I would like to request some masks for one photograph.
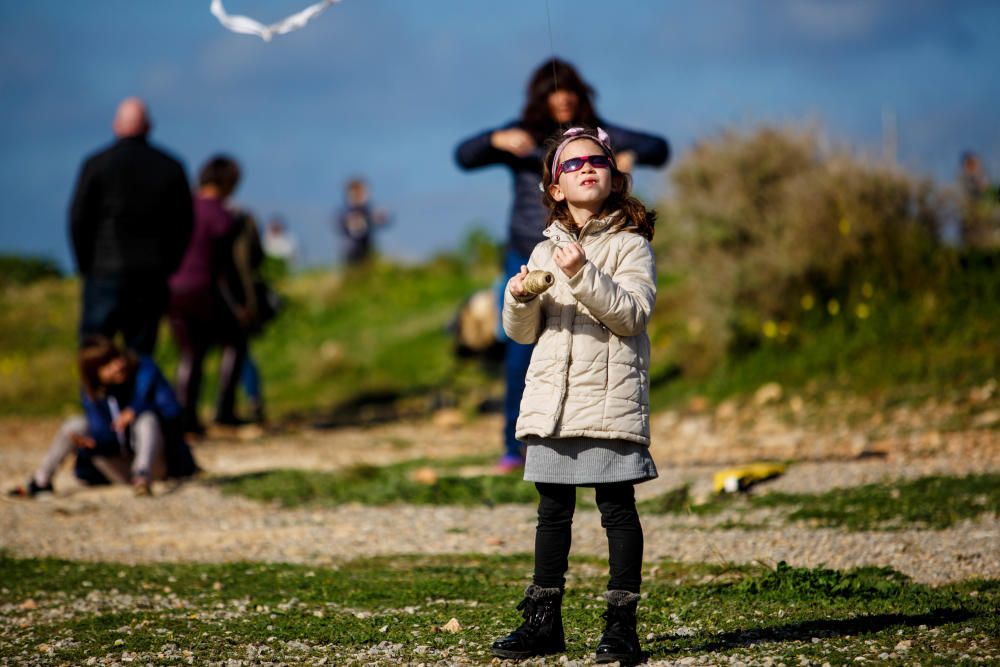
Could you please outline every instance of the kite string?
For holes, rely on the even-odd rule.
[[[554,47],[552,28],[551,15],[550,11],[549,0],[546,0],[545,4],[546,8],[546,14],[548,30],[548,34],[550,45],[552,71],[554,84],[554,90],[559,90],[555,59],[556,55]]]

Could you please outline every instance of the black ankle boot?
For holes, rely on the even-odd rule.
[[[565,651],[565,641],[561,615],[561,603],[563,592],[560,588],[542,588],[532,584],[525,590],[525,597],[516,609],[522,611],[524,622],[510,634],[492,644],[492,651],[495,656],[503,658],[525,658],[551,654]]]
[[[596,663],[606,663],[619,661],[623,664],[635,664],[641,660],[642,654],[637,631],[637,605],[640,598],[638,594],[620,590],[606,591],[605,598],[608,603],[607,611],[602,615],[606,622],[605,628],[596,650]]]

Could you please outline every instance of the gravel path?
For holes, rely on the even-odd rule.
[[[476,553],[502,554],[532,551],[534,508],[507,504],[493,508],[418,507],[406,506],[375,508],[352,505],[328,509],[279,510],[244,499],[223,497],[214,489],[195,483],[151,501],[136,502],[127,489],[106,489],[35,503],[7,503],[0,524],[4,547],[20,554],[119,562],[262,560],[321,564],[370,555]],[[977,576],[1000,578],[1000,520],[977,521],[940,531],[857,532],[789,526],[763,530],[715,529],[705,524],[660,516],[644,516],[647,561],[666,558],[698,562],[787,562],[799,566],[825,565],[836,568],[870,565],[888,565],[923,582],[938,583]],[[607,544],[596,511],[579,511],[574,532],[574,554],[605,555]]]
[[[134,499],[126,488],[85,489],[74,485],[67,470],[56,479],[57,495],[41,502],[4,500],[0,514],[0,547],[17,554],[122,562],[265,560],[323,564],[367,555],[429,553],[516,553],[532,551],[534,509],[525,505],[475,508],[397,506],[385,508],[349,507],[285,510],[239,498],[222,496],[216,489],[198,480],[173,488],[157,484],[155,499]],[[722,517],[644,516],[647,560],[666,558],[702,562],[788,562],[793,565],[843,568],[864,565],[889,565],[921,582],[939,583],[976,576],[1000,578],[1000,518],[990,517],[941,531],[855,532],[781,524],[757,530],[719,528]],[[222,434],[197,446],[196,455],[210,474],[232,474],[283,467],[333,469],[360,462],[376,464],[421,457],[444,458],[481,453],[498,438],[499,422],[491,417],[463,426],[446,414],[436,421],[331,431],[300,430],[264,436],[258,432]],[[884,439],[876,450],[878,457],[848,458],[851,450],[872,439],[863,432],[823,432],[824,449],[810,439],[811,460],[794,465],[770,488],[804,492],[931,474],[960,474],[1000,469],[1000,433],[982,428],[968,432],[937,433],[931,447],[925,434],[906,433],[891,442]],[[660,494],[687,482],[696,494],[707,492],[718,466],[742,460],[742,440],[734,437],[730,450],[718,444],[733,426],[726,421],[667,414],[657,421],[661,432],[653,449],[663,477],[639,487],[640,498]],[[0,478],[5,488],[23,480],[41,457],[58,421],[0,421]],[[606,543],[596,511],[580,509],[574,535],[574,553],[606,555]],[[788,447],[789,433],[802,431],[794,425],[779,433],[778,420],[761,419],[773,435],[758,434],[763,450]],[[768,513],[753,517],[767,523]]]

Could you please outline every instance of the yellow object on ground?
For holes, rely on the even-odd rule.
[[[754,484],[769,479],[779,476],[785,473],[787,466],[781,463],[754,463],[748,465],[729,468],[715,473],[713,480],[713,485],[715,493],[733,493],[739,491],[744,491]]]

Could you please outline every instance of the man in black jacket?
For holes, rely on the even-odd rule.
[[[151,126],[145,104],[137,98],[126,98],[118,108],[112,126],[117,141],[86,159],[78,177],[70,209],[70,231],[77,267],[83,279],[82,311],[79,331],[81,338],[98,333],[111,338],[121,330],[126,346],[144,354],[153,354],[159,321],[167,305],[169,294],[167,280],[179,264],[193,229],[193,204],[184,168],[180,162],[146,142]]]

